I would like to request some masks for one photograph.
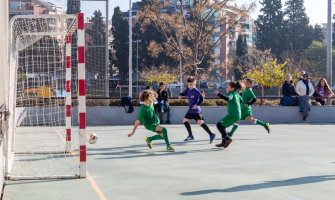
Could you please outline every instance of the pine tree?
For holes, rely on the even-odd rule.
[[[241,57],[241,56],[245,55],[245,46],[242,38],[243,38],[242,34],[239,34],[238,38],[236,42],[236,53],[237,57]]]
[[[316,41],[323,42],[325,38],[323,33],[321,29],[319,27],[315,27],[313,33],[313,41]]]
[[[302,51],[308,48],[311,44],[313,40],[313,27],[309,25],[309,19],[305,13],[304,0],[289,0],[285,3],[286,7],[285,13],[288,19],[287,22],[286,41],[287,39],[287,50],[290,50],[296,61],[300,60],[300,55]]]
[[[105,86],[105,80],[106,76],[105,65],[106,60],[105,59],[106,53],[104,48],[106,39],[105,24],[103,21],[103,19],[101,11],[94,11],[93,15],[89,21],[89,22],[93,24],[91,28],[86,30],[86,32],[89,38],[89,42],[87,43],[86,52],[86,65],[87,73],[96,76],[97,82],[98,80],[98,85]],[[101,89],[102,92],[105,89]]]
[[[282,53],[284,49],[285,39],[285,27],[284,14],[282,10],[282,5],[281,0],[263,0],[259,3],[264,7],[260,11],[264,13],[258,16],[258,18],[255,22],[255,24],[258,28],[256,33],[257,39],[256,44],[256,48],[262,51],[269,49],[271,49],[271,53],[275,55],[276,58],[280,60]]]
[[[114,9],[114,13],[112,17],[112,33],[114,38],[112,47],[115,52],[115,57],[117,58],[111,62],[119,69],[120,77],[123,80],[125,80],[128,71],[129,61],[128,63],[129,57],[129,39],[128,37],[129,33],[129,29],[128,22],[127,20],[123,18],[121,11],[119,7],[115,7]]]

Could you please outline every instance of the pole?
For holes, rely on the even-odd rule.
[[[105,80],[105,96],[108,97],[109,97],[109,33],[109,17],[108,10],[109,0],[106,0],[106,33],[106,48],[105,57],[106,55],[105,62],[105,75],[106,73]],[[108,100],[107,102],[107,107],[108,105]]]
[[[139,40],[135,41],[137,42],[137,55],[136,66],[136,70],[137,74],[136,72],[137,76],[137,81],[136,79],[137,84],[136,82],[137,88],[137,94],[139,94],[138,91],[138,44]]]
[[[180,93],[184,92],[183,91],[182,76],[182,57],[180,54]],[[182,45],[182,37],[180,37],[180,49]]]
[[[132,97],[132,15],[131,0],[129,0],[129,96]]]
[[[330,0],[328,0],[328,12],[327,37],[327,80],[329,85],[332,86],[332,22],[331,18],[332,14],[332,1]],[[331,100],[327,101],[328,106],[329,105],[331,105]]]

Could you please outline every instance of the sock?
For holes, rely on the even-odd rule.
[[[222,142],[224,142],[226,140],[230,139],[226,131],[226,127],[222,126],[218,121],[217,126],[217,127],[222,136]]]
[[[254,123],[258,125],[260,125],[264,127],[266,127],[265,123],[259,120],[255,119],[255,122]]]
[[[151,141],[156,140],[160,140],[164,138],[160,136],[162,135],[156,134],[158,135],[151,136],[153,137],[148,137],[148,140]]]
[[[189,134],[189,136],[193,136],[190,124],[188,123],[190,122],[184,122],[184,124]]]
[[[164,127],[162,130],[163,135],[163,139],[165,140],[167,146],[170,146],[171,145],[169,141],[168,134],[168,132],[166,128]]]
[[[209,128],[204,122],[201,126],[210,136],[213,134]]]
[[[233,127],[229,134],[230,137],[232,137],[234,133],[239,126],[239,124],[235,123],[234,123]]]

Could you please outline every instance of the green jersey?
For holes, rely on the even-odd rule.
[[[242,94],[242,100],[243,98],[242,106],[246,107],[244,105],[248,103],[253,99],[256,99],[256,97],[251,88],[247,88]],[[251,105],[250,106],[251,108]]]
[[[229,97],[230,99],[231,100],[227,102],[227,107],[228,115],[231,116],[239,118],[241,117],[241,105],[240,103],[242,99],[240,95],[235,91],[232,91],[227,94],[228,99]]]
[[[146,129],[150,130],[153,129],[152,131],[154,131],[154,129],[153,128],[159,125],[160,125],[160,121],[155,112],[154,108],[153,103],[149,106],[147,106],[143,104],[140,108],[137,119],[142,122]]]

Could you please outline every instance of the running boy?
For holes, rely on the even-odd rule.
[[[144,127],[148,130],[153,132],[158,133],[158,134],[151,137],[145,137],[145,140],[149,148],[152,149],[152,141],[155,140],[159,140],[164,139],[166,143],[168,152],[174,152],[175,150],[169,141],[167,128],[160,126],[160,122],[158,118],[155,113],[153,103],[154,100],[157,95],[154,91],[150,90],[144,90],[140,95],[140,101],[143,101],[144,103],[140,108],[139,112],[138,117],[134,125],[133,131],[129,134],[128,133],[128,137],[131,137],[135,132],[141,121],[143,123]]]
[[[228,114],[217,123],[217,127],[220,132],[222,136],[222,143],[216,145],[216,147],[222,147],[227,148],[232,141],[233,141],[229,136],[226,130],[226,128],[227,128],[240,120],[241,116],[241,105],[242,99],[240,95],[238,94],[236,90],[240,90],[244,88],[244,84],[240,82],[234,83],[236,82],[229,82],[226,88],[227,96],[225,96],[221,94],[216,90],[213,92],[218,96],[226,101],[227,101],[227,110]]]
[[[243,90],[242,97],[243,101],[241,105],[241,119],[239,120],[244,120],[247,118],[250,123],[252,123],[263,126],[267,131],[269,134],[270,132],[270,125],[269,123],[265,123],[257,119],[254,119],[252,116],[252,106],[256,101],[257,99],[251,88],[253,83],[251,79],[246,79],[245,84],[246,88],[244,92]],[[235,123],[229,135],[231,138],[238,127],[240,122],[241,121],[236,122],[238,123]]]
[[[188,87],[184,92],[180,94],[179,99],[182,99],[182,96],[188,96],[188,99],[189,109],[185,116],[183,120],[183,122],[189,134],[189,136],[183,141],[187,141],[194,140],[194,137],[192,133],[191,127],[189,123],[190,120],[193,119],[209,134],[210,138],[210,144],[213,142],[216,136],[203,121],[204,119],[202,115],[200,105],[203,103],[204,99],[203,95],[202,95],[196,87],[196,81],[195,77],[191,76],[187,80]]]

